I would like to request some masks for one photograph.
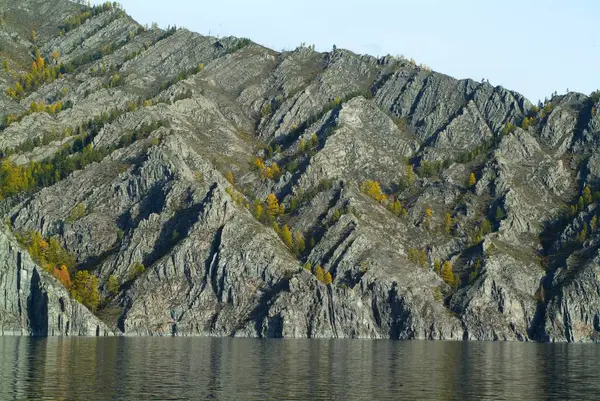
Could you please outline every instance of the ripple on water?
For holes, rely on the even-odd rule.
[[[512,343],[349,340],[268,340],[220,338],[56,338],[0,337],[0,400],[42,399],[55,400],[205,400],[303,400],[491,399],[498,400],[597,399],[600,392],[600,348],[594,345]]]

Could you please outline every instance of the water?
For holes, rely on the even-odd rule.
[[[202,400],[411,400],[492,399],[496,400],[575,399],[600,399],[600,347],[592,345],[457,342],[330,340],[270,340],[198,338],[54,338],[0,337],[0,400],[172,400],[179,399]]]

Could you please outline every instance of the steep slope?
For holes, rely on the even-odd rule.
[[[75,300],[70,298],[69,292],[43,269],[35,264],[26,252],[22,251],[17,243],[8,237],[4,233],[0,233],[0,252],[2,256],[0,268],[0,289],[3,295],[0,299],[0,335],[21,335],[25,334],[61,336],[76,335],[114,335],[113,331],[103,323],[81,304]]]
[[[91,9],[62,0],[28,0],[0,3],[5,22],[0,37],[6,68],[0,72],[3,125],[0,134],[3,159],[0,171],[1,210],[9,225],[1,231],[11,250],[0,257],[2,283],[15,283],[22,270],[39,272],[45,287],[51,286],[72,309],[60,312],[71,322],[69,334],[120,333],[127,335],[204,335],[278,337],[348,337],[410,339],[597,341],[599,322],[597,201],[600,172],[597,138],[600,127],[598,97],[567,93],[535,107],[515,92],[470,80],[457,80],[399,58],[360,56],[343,49],[321,54],[306,46],[281,54],[243,39],[201,36],[185,29],[145,29],[112,4]],[[77,261],[69,274],[86,271],[98,278],[101,301],[93,317],[50,275],[48,266],[17,268],[25,254],[10,237],[33,232],[58,241]],[[6,289],[0,315],[5,332],[65,335],[64,324],[25,303],[13,284],[2,284]],[[46,10],[42,21],[31,10]],[[22,317],[35,316],[35,326]]]

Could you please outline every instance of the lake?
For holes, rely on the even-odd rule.
[[[600,347],[594,345],[513,343],[346,340],[270,340],[219,338],[56,338],[0,337],[0,400],[44,399],[59,400],[360,400],[492,399],[497,400],[597,399],[600,395]]]

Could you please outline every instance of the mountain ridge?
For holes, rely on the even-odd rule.
[[[81,334],[174,335],[485,340],[597,341],[599,315],[597,210],[599,165],[595,138],[599,131],[598,97],[570,93],[536,106],[517,93],[468,79],[457,80],[397,58],[361,56],[342,49],[322,54],[305,47],[280,54],[244,39],[207,37],[180,29],[144,29],[115,5],[88,8],[64,1],[2,2],[1,56],[8,61],[0,77],[7,90],[0,97],[4,110],[0,144],[4,155],[0,178],[3,214],[9,223],[2,235],[17,237],[50,283],[67,286],[73,298],[94,310]],[[7,294],[0,306],[0,333],[37,333],[32,322],[15,312],[20,278],[12,258],[0,259],[0,286]],[[28,21],[30,10],[43,3],[52,9],[42,25]],[[54,302],[45,306],[62,322],[79,320]],[[31,289],[28,297],[36,299],[50,287],[42,285]]]

